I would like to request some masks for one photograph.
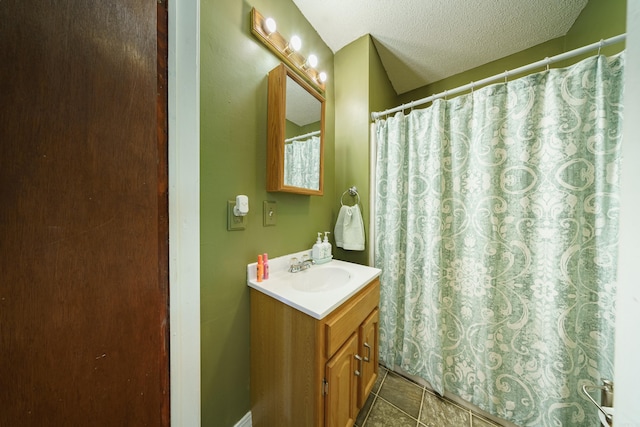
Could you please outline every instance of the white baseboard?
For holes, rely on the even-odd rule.
[[[248,412],[243,418],[236,423],[234,427],[252,427],[252,423],[251,412]]]

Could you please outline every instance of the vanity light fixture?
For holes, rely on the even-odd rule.
[[[267,18],[264,22],[263,30],[264,30],[267,36],[269,36],[276,31],[277,28],[275,20],[272,18]]]
[[[299,52],[301,48],[302,44],[302,42],[299,36],[295,35],[291,37],[291,39],[286,48],[285,49],[286,51],[295,52]]]
[[[318,74],[318,78],[319,82],[323,83],[326,82],[327,78],[327,76],[326,72],[323,71]]]
[[[312,67],[310,68],[315,68],[318,64],[318,59],[315,54],[311,54],[307,59],[307,60],[303,66],[303,67],[307,68]]]
[[[253,8],[251,12],[251,28],[252,34],[257,38],[291,68],[295,70],[310,84],[324,94],[325,89],[326,73],[324,79],[320,78],[320,74],[315,68],[318,64],[318,58],[314,55],[310,55],[308,59],[299,53],[302,43],[301,38],[294,34],[288,42],[276,29],[276,24],[274,18],[266,18]]]

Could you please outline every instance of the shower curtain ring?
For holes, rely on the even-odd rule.
[[[472,95],[474,91],[474,85],[475,85],[474,81],[471,81],[471,91]]]
[[[599,57],[601,53],[601,49],[604,43],[604,41],[602,38],[599,42],[598,51],[598,55]]]
[[[508,83],[509,70],[505,70],[505,84]]]
[[[549,71],[550,67],[550,58],[548,57],[545,58],[546,64],[546,71]]]

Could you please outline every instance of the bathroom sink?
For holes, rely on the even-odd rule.
[[[255,290],[270,296],[316,319],[322,319],[381,274],[381,270],[376,268],[334,259],[326,263],[312,265],[307,269],[295,273],[289,272],[292,261],[311,258],[311,249],[274,258],[269,260],[269,278],[258,282],[256,274],[257,270],[257,263],[247,264],[247,284]]]
[[[312,268],[296,273],[290,273],[289,280],[292,281],[292,287],[298,291],[309,292],[320,292],[334,290],[345,285],[350,281],[351,277],[350,273],[345,269],[338,267],[310,267]]]

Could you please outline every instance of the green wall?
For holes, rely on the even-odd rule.
[[[376,49],[372,39],[370,37],[368,49],[369,53],[369,99],[370,111],[381,111],[386,109],[395,107],[397,104],[397,98],[396,94],[384,68],[381,60]]]
[[[339,198],[350,186],[356,186],[360,195],[362,207],[368,207],[368,172],[369,168],[367,151],[362,150],[368,145],[368,83],[369,79],[368,70],[368,54],[367,47],[369,40],[369,35],[360,38],[336,53],[334,61],[335,72],[336,108],[336,155],[335,160],[336,182],[336,192]],[[334,257],[354,262],[366,263],[366,252],[360,251],[346,251],[334,245]],[[334,224],[341,205],[340,200],[336,200],[334,213],[332,220]],[[343,199],[345,204],[353,204],[354,200],[348,193]],[[368,223],[367,211],[362,211],[366,230]]]
[[[627,0],[590,0],[589,2],[566,36],[565,41],[565,49],[570,50],[576,48],[621,34],[626,32],[626,22]],[[603,49],[601,53],[609,55],[621,51],[621,45]]]
[[[201,78],[200,98],[201,142],[200,187],[201,209],[201,372],[202,426],[233,426],[250,410],[249,379],[249,292],[246,283],[246,264],[255,261],[258,253],[267,252],[271,258],[312,247],[317,231],[332,230],[332,213],[335,205],[334,126],[333,55],[290,0],[256,0],[252,3],[237,1],[202,0],[201,5]],[[297,33],[303,40],[302,54],[315,53],[319,59],[319,68],[327,71],[329,78],[326,91],[325,193],[323,197],[273,193],[266,192],[267,74],[281,62],[250,33],[250,12],[252,7],[277,21],[278,31],[287,37]],[[245,231],[227,231],[227,200],[233,200],[237,194],[248,194],[250,210]],[[277,201],[277,226],[262,227],[262,206],[264,199]]]
[[[369,231],[369,217],[370,189],[369,173],[370,155],[369,151],[370,112],[393,107],[396,101],[396,96],[386,74],[370,36],[366,35],[353,42],[335,54],[335,65],[336,116],[335,120],[336,156],[335,160],[336,180],[336,193],[338,198],[350,187],[355,185],[358,189],[365,227],[365,233]],[[334,248],[336,258],[367,265],[370,246],[367,234],[366,239],[365,251],[346,251],[340,248]],[[347,194],[343,199],[345,204],[354,204],[354,199]],[[335,206],[333,221],[335,222],[340,206],[340,199]]]

